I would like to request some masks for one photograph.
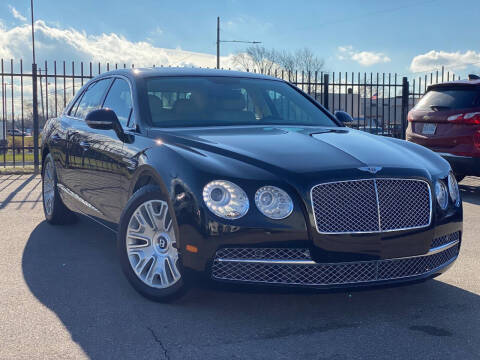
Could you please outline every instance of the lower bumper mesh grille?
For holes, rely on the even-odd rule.
[[[218,251],[212,266],[212,277],[219,280],[292,285],[325,286],[374,282],[406,278],[427,274],[448,264],[458,256],[460,244],[456,241],[455,245],[449,247],[442,251],[422,256],[395,259],[339,263],[317,263],[305,259],[305,252],[309,249],[290,249],[294,254],[297,250],[298,256],[290,257],[286,262],[281,259],[271,259],[260,258],[247,260],[245,257],[227,258],[220,256],[228,253],[231,257],[234,253],[245,254],[245,249],[223,249]],[[262,249],[264,253],[268,250],[277,251],[287,249]],[[257,249],[247,249],[252,252]]]
[[[456,233],[453,233],[436,238],[432,240],[431,248],[434,248],[445,245],[454,241],[458,241],[460,237],[460,233],[458,232],[454,232]]]

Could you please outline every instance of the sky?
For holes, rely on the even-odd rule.
[[[44,60],[107,61],[145,66],[158,65],[183,66],[214,66],[216,47],[216,16],[221,17],[221,37],[225,40],[261,41],[265,48],[292,51],[306,47],[325,60],[325,70],[339,72],[395,72],[401,75],[416,76],[445,65],[446,69],[459,74],[480,73],[480,46],[478,27],[480,15],[480,0],[403,0],[399,1],[361,0],[310,1],[298,0],[227,0],[179,1],[145,0],[132,1],[90,0],[75,1],[67,0],[34,0],[36,27],[37,62]],[[30,0],[3,0],[0,6],[0,57],[31,60]],[[224,43],[221,50],[223,67],[233,67],[232,54],[243,50],[245,45]]]

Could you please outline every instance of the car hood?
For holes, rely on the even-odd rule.
[[[150,135],[154,137],[159,137],[172,144],[193,149],[201,152],[205,151],[219,154],[252,164],[262,168],[273,167],[285,171],[297,173],[310,173],[326,170],[349,169],[370,166],[380,166],[384,168],[397,168],[427,170],[431,173],[443,172],[448,171],[448,164],[439,156],[427,149],[415,144],[400,140],[369,134],[365,132],[343,127],[329,128],[261,126],[248,126],[244,127],[194,128],[166,131],[154,130]]]

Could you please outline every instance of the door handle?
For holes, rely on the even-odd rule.
[[[82,140],[79,144],[81,148],[85,151],[89,149],[90,148],[90,144],[87,142],[83,141]]]

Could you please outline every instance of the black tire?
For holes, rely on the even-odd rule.
[[[56,225],[60,225],[73,223],[76,218],[75,213],[68,209],[64,204],[59,194],[57,186],[57,176],[56,172],[55,165],[53,158],[49,152],[45,158],[42,168],[42,200],[43,208],[46,220],[51,224]],[[50,163],[53,170],[53,194],[52,207],[51,211],[47,211],[45,193],[45,182],[46,170]]]
[[[149,286],[137,276],[131,265],[127,250],[127,232],[130,220],[137,209],[146,202],[153,200],[159,200],[168,203],[168,213],[172,220],[176,241],[176,248],[180,249],[177,226],[175,216],[170,205],[159,187],[152,185],[148,185],[141,188],[135,192],[128,202],[121,216],[119,230],[117,236],[117,249],[121,267],[125,275],[135,290],[145,297],[153,301],[162,302],[169,302],[176,299],[185,294],[187,287],[186,275],[183,268],[180,253],[176,264],[177,269],[180,273],[180,279],[175,283],[169,287],[163,288],[158,288]]]
[[[457,181],[457,183],[459,183],[467,176],[465,175],[455,174],[455,177]]]

